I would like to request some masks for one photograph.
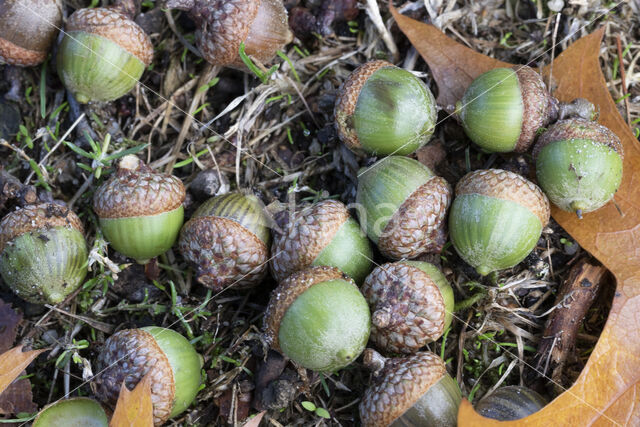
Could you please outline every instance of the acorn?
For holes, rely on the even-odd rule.
[[[165,7],[187,11],[197,25],[196,42],[205,60],[215,65],[243,68],[244,65],[239,55],[240,44],[244,42],[245,46],[245,53],[255,58],[262,63],[267,63],[271,61],[278,51],[294,39],[288,25],[288,16],[282,0],[165,0]]]
[[[582,103],[572,104],[561,104],[549,94],[541,76],[530,67],[518,65],[510,68],[496,68],[484,73],[474,80],[467,89],[463,97],[456,105],[456,113],[466,133],[472,141],[485,150],[492,152],[525,152],[533,143],[539,129],[558,118],[575,115],[586,115],[589,120],[597,115],[594,105],[581,98]]]
[[[446,241],[445,218],[452,197],[450,185],[442,178],[434,175],[431,170],[417,161],[406,157],[390,156],[379,161],[372,166],[358,173],[357,201],[359,205],[358,216],[370,239],[375,242],[383,255],[392,259],[414,258],[424,253],[433,253],[440,252]]]
[[[276,234],[272,248],[273,257],[270,261],[272,274],[277,281],[281,281],[293,273],[311,266],[325,265],[335,267],[354,279],[356,283],[361,283],[372,268],[373,252],[369,241],[356,222],[350,215],[345,205],[339,201],[331,200],[325,200],[303,209],[295,214],[293,218],[285,227],[281,235]]]
[[[557,122],[543,133],[534,147],[533,154],[536,164],[536,175],[539,184],[552,203],[564,210],[576,213],[579,218],[585,213],[597,210],[611,200],[620,186],[623,170],[623,148],[620,139],[609,129],[594,122],[581,119],[570,119]]]
[[[212,198],[199,207],[180,232],[179,248],[185,259],[196,266],[198,282],[217,291],[232,286],[237,289],[246,289],[259,285],[267,271],[270,239],[269,218],[266,214],[264,205],[256,196],[239,193],[230,193]]]
[[[40,304],[58,304],[80,287],[87,273],[88,261],[88,251],[83,234],[83,226],[77,215],[66,207],[50,203],[45,203],[26,206],[6,215],[0,223],[0,274],[7,285],[20,297],[30,302]]]
[[[171,175],[154,172],[151,168],[134,155],[125,155],[119,162],[114,175],[96,190],[93,201],[93,208],[99,218],[101,230],[113,248],[122,254],[133,259],[142,264],[170,249],[176,240],[184,217],[183,203],[187,194],[181,180]]]
[[[517,420],[528,416],[542,409],[547,403],[545,399],[538,393],[525,387],[519,386],[508,386],[499,388],[489,395],[485,396],[476,404],[475,408],[478,413],[485,417],[503,421]]]
[[[48,54],[62,24],[62,5],[60,0],[0,0],[0,63],[22,66],[33,66],[44,62]]]
[[[381,349],[391,353],[414,353],[427,344],[440,338],[451,323],[454,306],[454,296],[452,288],[440,270],[430,263],[418,261],[400,261],[379,266],[366,278],[361,290],[371,308],[372,314],[371,340]]]
[[[453,245],[462,259],[475,268],[477,272],[483,276],[493,271],[510,268],[518,264],[533,250],[541,235],[542,230],[549,221],[550,209],[548,200],[539,187],[519,175],[512,172],[498,169],[472,171],[460,179],[456,187],[456,194],[449,216],[449,230]]]
[[[362,150],[373,155],[408,155],[425,145],[430,139],[435,129],[437,114],[437,108],[435,98],[427,86],[413,74],[386,61],[378,60],[360,65],[345,81],[339,91],[334,113],[336,128],[341,139],[353,151]]]
[[[187,339],[174,330],[153,326],[137,329],[121,330],[107,339],[97,359],[97,374],[94,378],[95,392],[98,399],[115,407],[123,380],[130,391],[147,375],[150,375],[150,385],[154,424],[159,425],[185,411],[194,400],[202,382],[201,370],[202,358]]]
[[[92,427],[108,427],[108,418],[105,411],[99,403],[92,399],[81,397],[57,401],[47,406],[40,411],[33,423],[32,427],[60,427],[64,426],[73,427],[77,426]]]
[[[374,371],[370,385],[365,391],[359,406],[360,419],[364,427],[408,426],[424,426],[455,427],[457,423],[458,409],[462,397],[458,384],[447,372],[444,361],[432,352],[420,352],[407,357],[385,359],[373,350],[367,348],[364,355],[364,364]]]
[[[370,317],[369,308],[366,301],[353,280],[334,267],[316,266],[293,274],[281,282],[273,292],[265,316],[266,339],[272,347],[305,368],[323,372],[334,372],[346,366],[355,360],[365,348],[370,332]]]
[[[133,16],[125,8],[114,7],[78,9],[68,18],[66,25],[66,33],[59,46],[57,57],[57,67],[58,75],[65,86],[81,104],[93,101],[110,101],[125,95],[134,87],[153,58],[153,46],[149,37],[133,20]]]

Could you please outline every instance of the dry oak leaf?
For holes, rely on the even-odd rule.
[[[598,106],[601,112],[599,121],[617,134],[623,142],[625,154],[623,182],[615,198],[619,211],[613,202],[598,211],[588,214],[581,220],[556,208],[552,210],[553,217],[582,247],[593,255],[615,275],[617,287],[609,317],[599,340],[586,365],[574,385],[537,413],[518,421],[500,422],[480,417],[466,399],[460,407],[458,422],[460,426],[496,426],[500,425],[535,426],[576,426],[609,425],[640,426],[640,280],[640,152],[637,141],[620,115],[608,91],[598,60],[604,27],[575,42],[553,62],[553,74],[555,86],[554,96],[562,101],[568,101],[578,97],[586,98]],[[472,78],[491,68],[508,65],[474,52],[450,39],[434,27],[403,16],[390,4],[390,9],[400,27],[427,62],[441,92],[452,91],[439,97],[445,105],[455,102],[461,95]]]
[[[117,403],[113,415],[109,424],[110,427],[153,427],[153,407],[151,397],[150,377],[148,373],[136,386],[132,392],[128,390],[123,381]]]
[[[1,298],[0,300],[0,353],[3,353],[12,347],[17,334],[16,329],[22,319],[22,315],[14,311],[10,304],[5,303]]]
[[[10,350],[0,354],[0,394],[4,392],[7,388],[21,373],[37,356],[45,350],[35,350],[24,352],[22,350],[23,346],[17,346]]]

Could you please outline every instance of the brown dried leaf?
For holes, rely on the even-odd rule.
[[[460,408],[458,423],[465,426],[513,425],[524,426],[575,425],[640,425],[640,407],[637,388],[640,381],[640,267],[640,191],[640,152],[637,141],[620,115],[608,91],[598,58],[604,28],[577,41],[557,58],[553,66],[553,75],[557,88],[554,94],[559,100],[568,101],[578,97],[587,98],[600,108],[600,122],[615,132],[623,142],[625,153],[623,182],[615,198],[620,211],[612,203],[580,220],[573,215],[556,209],[552,212],[555,219],[585,249],[590,252],[614,274],[617,280],[617,289],[607,323],[591,356],[575,384],[542,410],[524,419],[513,422],[499,422],[481,417],[473,409],[469,402],[464,401]],[[470,78],[491,68],[506,65],[468,50],[449,39],[432,26],[399,15],[391,5],[392,11],[401,29],[409,38],[428,63],[441,91],[451,89],[451,95],[441,95],[447,104],[455,102],[467,87]]]
[[[45,350],[35,350],[24,352],[22,351],[23,346],[18,346],[0,355],[0,394],[4,392],[7,388],[21,373],[37,356]]]
[[[267,411],[261,411],[252,418],[245,423],[242,427],[257,427],[259,426],[261,421],[265,415]]]
[[[25,378],[12,382],[2,394],[0,394],[0,415],[4,415],[17,414],[21,412],[35,412],[37,409],[37,405],[33,402],[33,398],[30,380]]]
[[[10,305],[5,303],[1,298],[0,300],[0,353],[3,353],[12,347],[16,337],[17,332],[16,331],[17,326],[22,319],[22,316],[14,311]]]
[[[153,427],[153,409],[151,397],[150,376],[147,374],[137,385],[133,391],[129,391],[123,382],[114,413],[109,424],[112,427]]]

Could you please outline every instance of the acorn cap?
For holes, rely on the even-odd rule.
[[[15,238],[23,234],[36,230],[50,229],[56,227],[64,227],[76,230],[83,234],[84,230],[81,221],[75,213],[68,208],[63,206],[51,203],[45,203],[41,204],[28,205],[10,213],[5,216],[0,223],[0,252],[1,254],[7,244]]]
[[[102,350],[97,359],[98,373],[95,378],[96,390],[96,396],[101,400],[111,405],[115,405],[119,396],[121,385],[123,381],[129,390],[133,390],[140,380],[149,374],[150,378],[154,425],[163,424],[170,416],[172,412],[176,392],[173,370],[165,353],[160,347],[151,333],[141,329],[120,330],[107,339]]]
[[[125,218],[156,215],[172,211],[180,207],[185,200],[186,192],[181,180],[174,176],[155,172],[135,156],[129,154],[120,160],[116,173],[95,192],[93,203],[94,212],[101,218]]]
[[[46,58],[62,23],[62,7],[59,0],[1,0],[0,5],[0,63],[4,62],[9,64],[21,66],[32,66],[43,62]]]
[[[294,301],[308,289],[314,285],[332,280],[343,280],[352,284],[355,286],[355,282],[335,267],[319,266],[310,268],[295,273],[283,280],[273,292],[265,313],[265,325],[266,339],[273,349],[280,351],[279,336],[280,325],[285,314]]]
[[[549,221],[550,215],[550,206],[547,198],[540,188],[528,180],[519,175],[509,171],[498,169],[490,169],[486,170],[477,170],[467,174],[461,178],[456,187],[456,196],[467,194],[478,194],[499,199],[512,201],[523,206],[537,216],[541,223],[542,227],[545,227]]]
[[[525,152],[533,144],[538,130],[548,124],[552,116],[556,114],[555,110],[555,102],[548,92],[540,74],[528,66],[517,65],[512,67],[516,74],[518,80],[523,101],[523,113],[520,137],[514,149],[515,152]]]
[[[420,352],[408,357],[386,359],[384,366],[380,372],[374,374],[371,385],[366,389],[359,407],[361,421],[364,426],[388,426],[410,408],[435,384],[447,374],[445,365],[441,358],[430,352]],[[368,348],[365,352],[365,365],[372,353]]]
[[[539,153],[548,144],[559,141],[567,141],[576,139],[589,140],[609,147],[617,153],[623,160],[624,156],[624,152],[622,144],[616,134],[606,127],[595,122],[579,118],[561,120],[552,125],[543,133],[539,137],[537,142],[532,151],[534,159],[537,159]]]
[[[140,26],[135,23],[131,18],[115,8],[105,7],[107,8],[88,8],[76,10],[68,19],[66,25],[66,31],[69,33],[76,31],[82,31],[99,36],[103,37],[115,43],[138,59],[147,66],[152,62],[154,50],[152,43],[149,37]]]
[[[436,340],[444,333],[447,310],[444,297],[437,283],[423,270],[408,262],[388,263],[378,267],[367,277],[361,289],[371,308],[372,314],[372,326],[370,338],[381,348],[389,352],[398,353],[413,353],[428,343]]]

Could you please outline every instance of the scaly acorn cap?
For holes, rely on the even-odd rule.
[[[414,353],[428,343],[437,340],[451,323],[453,306],[453,292],[444,275],[434,266],[425,262],[407,261],[400,261],[379,266],[367,277],[361,289],[371,308],[372,318],[371,340],[379,347],[387,352],[396,353]]]
[[[210,199],[200,206],[180,232],[179,248],[184,257],[197,267],[197,280],[205,286],[218,290],[231,286],[237,289],[245,289],[258,285],[267,273],[270,236],[268,227],[270,219],[266,216],[263,204],[256,196],[239,193],[231,193]]]
[[[357,283],[361,282],[370,270],[373,253],[368,241],[361,231],[357,223],[351,217],[345,205],[339,201],[331,200],[325,200],[303,209],[296,213],[294,217],[286,226],[282,235],[275,237],[271,252],[273,256],[270,262],[272,274],[277,281],[281,281],[293,273],[304,269],[312,265],[327,265],[336,267],[354,279]],[[335,240],[337,244],[332,245]]]
[[[606,127],[595,122],[579,118],[562,120],[555,123],[540,135],[532,151],[534,161],[544,147],[553,142],[579,139],[584,140],[589,140],[607,146],[616,152],[623,160],[624,156],[623,146],[617,135]]]
[[[22,66],[32,66],[42,63],[46,58],[62,23],[62,6],[60,0],[0,0],[0,63]]]

